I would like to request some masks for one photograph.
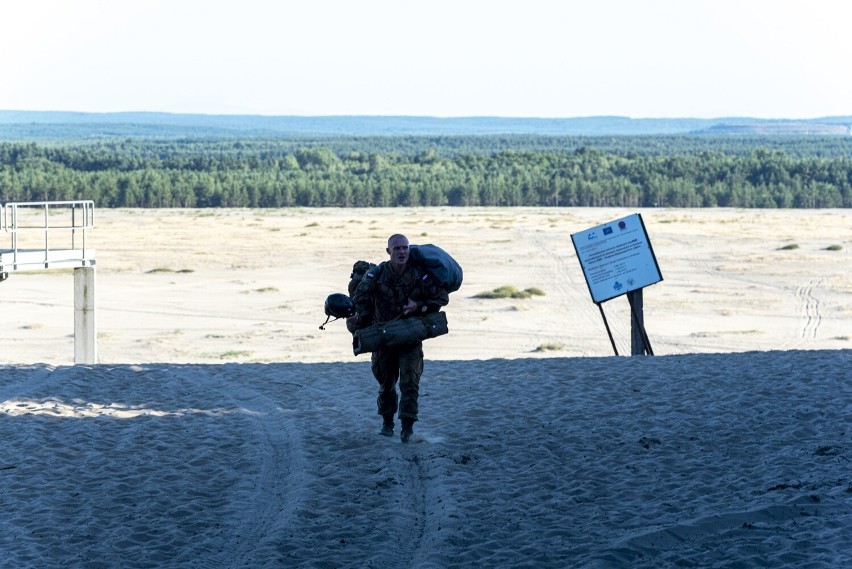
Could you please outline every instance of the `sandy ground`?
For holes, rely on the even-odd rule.
[[[852,270],[852,211],[647,210],[642,213],[665,280],[645,289],[645,318],[655,357],[614,357],[597,307],[591,301],[569,237],[572,233],[634,212],[623,210],[431,210],[99,211],[90,238],[97,250],[98,365],[73,365],[73,280],[68,270],[14,274],[0,285],[5,319],[0,376],[0,566],[35,568],[274,567],[351,568],[532,567],[809,567],[830,569],[852,565]],[[324,296],[345,289],[353,259],[381,260],[386,234],[397,231],[448,248],[465,267],[465,283],[447,306],[451,334],[427,341],[420,417],[410,444],[377,435],[376,388],[366,356],[351,356],[349,335],[340,321],[320,331]],[[624,297],[603,304],[621,353],[629,352],[629,324]],[[522,300],[483,300],[473,296],[503,285],[540,288],[546,295]]]
[[[452,334],[429,343],[428,356],[439,360],[609,355],[614,353],[597,306],[592,301],[569,235],[635,212],[615,209],[434,209],[336,210],[97,210],[87,243],[96,249],[98,353],[100,363],[168,362],[177,363],[352,361],[350,338],[341,321],[320,332],[326,295],[345,290],[354,260],[383,261],[386,236],[397,231],[408,235],[412,243],[434,243],[450,251],[465,268],[465,281],[447,309]],[[640,211],[665,280],[644,290],[645,326],[655,355],[797,349],[852,349],[852,210],[655,210]],[[69,270],[16,273],[0,285],[4,321],[0,362],[73,364],[73,280]],[[630,354],[630,314],[626,296],[602,304],[620,354]],[[536,286],[546,294],[524,300],[486,300],[473,297],[506,284],[522,290]]]

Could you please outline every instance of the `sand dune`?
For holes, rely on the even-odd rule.
[[[288,567],[345,568],[534,567],[842,567],[852,564],[852,479],[849,464],[852,441],[852,282],[849,269],[850,217],[846,212],[643,211],[665,280],[645,290],[646,321],[656,357],[613,357],[597,308],[591,301],[569,239],[569,233],[623,215],[623,210],[440,210],[380,211],[105,211],[97,218],[99,365],[72,365],[72,279],[67,271],[15,274],[0,285],[6,322],[0,370],[0,476],[4,516],[0,522],[0,565],[11,567]],[[386,233],[397,230],[450,249],[465,265],[465,286],[450,300],[450,335],[427,341],[420,419],[411,444],[377,436],[376,389],[366,356],[353,357],[341,322],[320,331],[324,295],[345,289],[351,262],[381,248]],[[542,288],[546,296],[520,300],[482,300],[473,296],[501,285]],[[604,304],[621,352],[630,351],[624,298]]]
[[[452,335],[432,341],[428,354],[441,359],[474,359],[612,355],[612,349],[597,306],[592,302],[569,235],[634,212],[620,209],[429,208],[364,210],[97,210],[89,242],[97,251],[97,310],[100,363],[172,362],[177,363],[352,361],[348,334],[340,321],[321,333],[323,298],[345,289],[354,260],[383,261],[386,237],[393,232],[405,232],[413,242],[435,242],[455,254],[465,269],[465,283],[452,297],[448,312]],[[789,349],[843,349],[852,347],[852,212],[844,210],[641,210],[665,281],[645,289],[645,322],[655,355]],[[66,271],[13,274],[0,288],[6,325],[0,331],[3,346],[0,363],[73,364],[73,281]],[[629,306],[623,296],[603,304],[620,353],[630,353]],[[474,296],[504,285],[541,289],[546,295],[524,300],[482,300]]]
[[[377,436],[380,419],[374,413],[375,386],[365,363],[189,364],[52,367],[40,365],[2,368],[0,475],[5,513],[0,540],[4,563],[11,567],[677,567],[842,567],[852,562],[852,479],[849,474],[852,351],[840,350],[712,354],[635,358],[559,358],[427,362],[421,413],[413,444]]]

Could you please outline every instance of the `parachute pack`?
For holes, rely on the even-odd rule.
[[[449,253],[437,246],[432,244],[410,245],[410,250],[409,262],[425,271],[438,285],[449,293],[459,290],[463,280],[463,271],[460,265]]]

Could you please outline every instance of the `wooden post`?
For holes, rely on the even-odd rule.
[[[631,355],[654,355],[644,326],[643,303],[643,299],[642,288],[628,292],[627,295],[631,310]]]
[[[90,265],[85,267],[78,267],[74,269],[74,304],[75,308],[74,323],[74,364],[97,364],[97,336],[95,312],[95,267]]]
[[[644,316],[643,315],[643,295],[641,287],[640,289],[628,292],[628,300],[631,307],[632,316],[631,321],[631,355],[645,355],[645,346],[642,334]]]

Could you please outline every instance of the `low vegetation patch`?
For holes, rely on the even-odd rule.
[[[518,299],[525,299],[530,298],[533,296],[544,296],[545,293],[540,289],[534,287],[523,290],[520,290],[513,286],[509,285],[505,285],[500,287],[496,288],[491,291],[483,292],[474,295],[474,298],[493,299],[503,299],[507,298]]]
[[[837,244],[833,244],[825,248],[826,251],[840,251],[844,248],[842,246]]]
[[[799,245],[795,243],[791,243],[783,246],[778,249],[781,250],[795,250],[799,248]]]
[[[252,351],[239,350],[232,350],[219,353],[206,353],[202,355],[205,357],[211,359],[227,360],[245,358],[252,356]]]
[[[563,350],[564,346],[562,344],[554,343],[546,343],[538,346],[534,351],[536,352],[559,351]]]
[[[195,271],[191,269],[184,269],[174,270],[170,268],[164,267],[159,267],[146,271],[146,274],[168,273],[172,273],[185,274],[192,273]]]

